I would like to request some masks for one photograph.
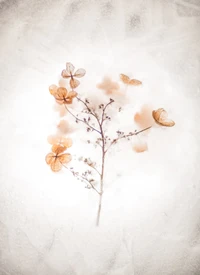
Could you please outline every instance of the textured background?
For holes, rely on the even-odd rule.
[[[7,275],[162,275],[200,275],[200,215],[199,157],[200,51],[200,0],[101,0],[76,0],[38,1],[7,0],[0,2],[0,146],[1,154],[0,177],[0,275]],[[116,151],[108,164],[112,169],[114,160],[117,176],[112,174],[105,191],[101,227],[97,229],[94,225],[97,205],[96,195],[82,186],[66,173],[52,174],[43,159],[50,149],[45,137],[54,133],[58,118],[53,110],[53,101],[48,92],[48,86],[57,82],[60,72],[64,67],[66,61],[70,61],[77,67],[84,67],[88,72],[82,83],[83,91],[99,93],[95,87],[101,80],[103,76],[109,74],[115,79],[119,73],[133,74],[145,83],[138,93],[133,91],[136,112],[142,103],[150,103],[156,108],[164,106],[176,122],[176,127],[165,131],[153,130],[149,138],[149,152],[142,155],[136,155],[124,145]]]

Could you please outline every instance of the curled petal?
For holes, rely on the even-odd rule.
[[[45,160],[48,165],[50,165],[55,159],[55,154],[54,153],[50,153],[46,155]]]
[[[74,76],[78,78],[79,78],[83,77],[86,73],[86,71],[85,70],[81,68],[82,69],[78,69],[75,73]]]
[[[73,78],[71,78],[70,81],[70,85],[72,89],[73,89],[79,86],[80,82],[77,80]]]
[[[57,155],[58,155],[64,152],[67,148],[66,147],[59,144],[54,144],[52,147],[52,152],[56,154]]]
[[[64,153],[66,154],[63,154],[59,156],[58,155],[58,160],[59,160],[61,164],[65,164],[71,161],[72,158],[70,154],[68,153]]]
[[[169,119],[168,120],[168,115],[166,111],[162,108],[160,108],[158,109],[153,111],[152,114],[153,117],[156,123],[162,126],[171,127],[175,125],[175,122],[173,120]]]

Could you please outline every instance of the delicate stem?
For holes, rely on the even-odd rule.
[[[92,126],[86,121],[83,120],[79,118],[70,111],[66,105],[65,106],[66,110],[77,120],[82,122],[88,126],[88,127],[97,132],[100,134],[101,134],[99,130],[98,130]]]
[[[80,178],[89,183],[92,189],[93,189],[100,195],[101,194],[94,186],[88,179],[81,175],[77,175],[76,177]],[[61,163],[63,167],[65,167],[67,169],[74,175],[74,172],[66,166],[65,165]]]
[[[135,131],[135,132],[124,135],[113,140],[110,145],[106,150],[105,153],[107,153],[107,152],[113,144],[116,144],[118,140],[119,141],[121,139],[126,138],[137,135],[151,128],[153,126],[150,126],[148,127],[138,131]]]

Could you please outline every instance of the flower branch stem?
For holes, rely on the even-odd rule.
[[[153,127],[151,126],[148,127],[138,131],[136,131],[132,133],[127,134],[119,137],[113,140],[109,146],[106,150],[105,153],[107,153],[107,152],[110,148],[111,146],[117,143],[120,139],[127,138],[133,136],[135,136],[141,133],[150,129],[151,128]]]
[[[92,126],[87,122],[79,118],[71,112],[67,106],[65,105],[66,110],[78,121],[82,122],[88,126],[90,128],[100,134],[101,134],[99,130],[98,130]]]
[[[100,193],[90,181],[85,177],[81,175],[76,175],[76,177],[81,179],[85,181],[90,185],[92,189],[98,193],[100,196]],[[62,165],[62,166],[69,170],[73,175],[74,177],[75,174],[76,173],[63,164]]]

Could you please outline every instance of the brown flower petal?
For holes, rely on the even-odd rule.
[[[56,85],[52,84],[53,85],[49,86],[49,91],[53,96],[57,91],[58,87]]]
[[[74,71],[75,67],[73,66],[74,65],[69,62],[67,62],[66,65],[66,70],[72,75]]]
[[[54,144],[52,147],[52,152],[53,152],[57,155],[58,155],[64,152],[67,148],[64,146],[59,145],[61,144]]]
[[[134,79],[130,79],[127,75],[123,74],[120,74],[120,78],[123,83],[128,85],[137,86],[142,84],[142,82],[138,80]]]
[[[62,164],[59,160],[57,156],[54,161],[50,164],[51,170],[54,172],[59,172],[62,168]]]
[[[130,80],[130,79],[127,75],[123,74],[120,74],[120,78],[124,84],[129,84]]]
[[[168,120],[168,115],[166,111],[162,108],[160,108],[156,110],[153,110],[152,115],[156,123],[162,126],[171,127],[175,125],[175,122],[173,120],[169,119]]]
[[[71,161],[72,158],[70,154],[68,153],[64,153],[66,154],[63,154],[59,156],[58,155],[58,160],[63,164],[65,164]]]
[[[74,89],[79,86],[80,82],[77,80],[73,78],[71,78],[70,81],[70,85],[72,89]]]
[[[55,154],[54,153],[50,153],[46,155],[45,159],[47,164],[49,165],[53,162],[55,158]]]
[[[83,77],[86,73],[86,71],[85,70],[81,68],[82,69],[78,69],[75,73],[74,76],[79,78]]]

